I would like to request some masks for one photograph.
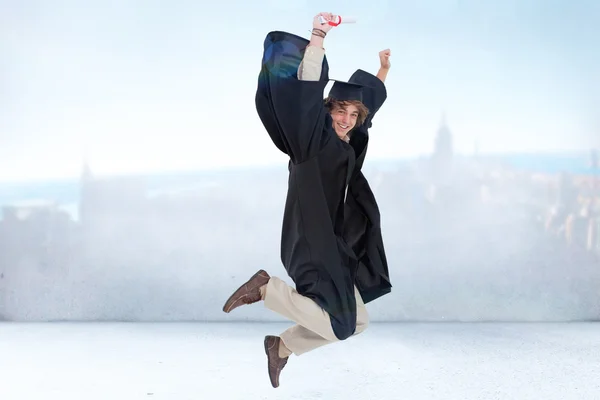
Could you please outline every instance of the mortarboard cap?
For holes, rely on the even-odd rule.
[[[356,100],[363,102],[363,90],[364,86],[356,83],[354,83],[336,80],[330,80],[334,82],[334,83],[329,92],[328,96],[336,99],[341,101]]]

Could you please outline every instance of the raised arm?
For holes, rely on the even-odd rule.
[[[323,92],[329,80],[328,73],[328,66],[323,47],[323,39],[332,26],[320,23],[319,16],[323,15],[327,19],[330,14],[321,13],[313,18],[313,30],[310,41],[286,32],[276,31],[270,32],[265,40],[262,64],[256,96],[256,105],[258,114],[274,144],[283,152],[288,155],[293,163],[300,163],[318,153],[327,138],[324,131],[326,112],[323,102]]]
[[[363,102],[369,110],[369,114],[363,124],[355,129],[352,135],[350,144],[354,147],[357,156],[356,167],[358,169],[362,168],[369,139],[369,128],[371,128],[373,119],[375,115],[384,103],[387,98],[387,90],[385,85],[385,81],[391,66],[389,59],[391,55],[390,49],[386,49],[379,52],[380,64],[380,68],[376,76],[363,70],[357,70],[351,77],[349,81],[363,85],[369,88],[363,92]]]
[[[330,13],[320,13],[313,18],[313,27],[310,41],[307,47],[302,61],[298,69],[298,79],[306,81],[318,81],[321,75],[322,64],[325,53],[324,44],[324,40],[328,32],[331,30],[332,26],[320,23],[319,17],[322,16],[327,20],[333,19],[333,15]]]
[[[311,44],[307,47],[302,61],[298,69],[297,75],[299,80],[308,81],[318,81],[320,78],[322,70],[322,64],[325,53],[324,49]]]
[[[390,60],[389,59],[391,55],[391,51],[390,49],[386,49],[379,52],[380,64],[380,68],[376,76],[384,83],[388,73],[391,66]]]

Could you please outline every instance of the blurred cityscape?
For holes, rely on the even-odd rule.
[[[46,291],[63,281],[107,294],[109,284],[111,293],[135,289],[158,296],[169,296],[168,291],[186,287],[200,270],[204,287],[227,278],[229,269],[252,271],[258,266],[279,266],[279,239],[287,179],[287,168],[129,177],[98,177],[86,163],[79,181],[41,184],[0,184],[0,319],[26,318],[19,314],[21,292],[30,290],[29,297],[43,299]],[[366,162],[365,171],[379,203],[382,216],[384,239],[393,283],[403,285],[426,285],[433,275],[453,297],[469,280],[468,290],[495,291],[499,293],[524,293],[544,301],[553,296],[572,296],[575,303],[587,302],[589,311],[574,316],[588,319],[600,316],[600,190],[599,151],[590,149],[586,154],[546,155],[480,155],[475,144],[472,155],[456,155],[453,150],[453,134],[443,117],[434,139],[432,155],[414,160],[391,162]],[[78,318],[73,299],[65,293],[63,318]],[[43,276],[53,276],[46,286],[37,284]],[[30,317],[44,319],[44,310]],[[502,315],[511,318],[509,304]],[[146,271],[155,278],[144,282]],[[120,318],[109,313],[98,318]],[[119,279],[98,279],[114,275]],[[103,302],[100,297],[87,302]],[[563,285],[559,293],[555,285]]]

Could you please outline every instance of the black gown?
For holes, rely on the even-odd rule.
[[[299,294],[311,298],[329,314],[333,331],[338,339],[343,340],[354,334],[356,323],[356,302],[353,289],[356,284],[365,304],[391,291],[391,285],[381,232],[379,210],[374,196],[361,170],[368,142],[368,129],[372,124],[372,118],[387,97],[384,84],[376,77],[362,70],[357,70],[350,80],[370,87],[362,97],[370,112],[366,122],[352,132],[350,143],[339,140],[332,126],[332,119],[324,105],[323,94],[328,81],[329,66],[325,57],[320,81],[302,81],[297,78],[297,71],[309,41],[303,38],[286,32],[269,32],[265,40],[262,63],[255,100],[258,115],[275,145],[290,157],[288,187],[282,227],[281,260]]]

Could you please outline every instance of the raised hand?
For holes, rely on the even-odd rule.
[[[335,16],[331,13],[325,12],[321,12],[314,17],[313,22],[313,29],[317,29],[322,31],[326,33],[330,31],[334,26],[330,25],[327,23],[321,23],[320,19],[321,15],[326,21],[330,21],[334,19]]]
[[[391,51],[390,49],[386,49],[379,52],[380,63],[382,69],[390,69],[391,65],[390,61]]]

